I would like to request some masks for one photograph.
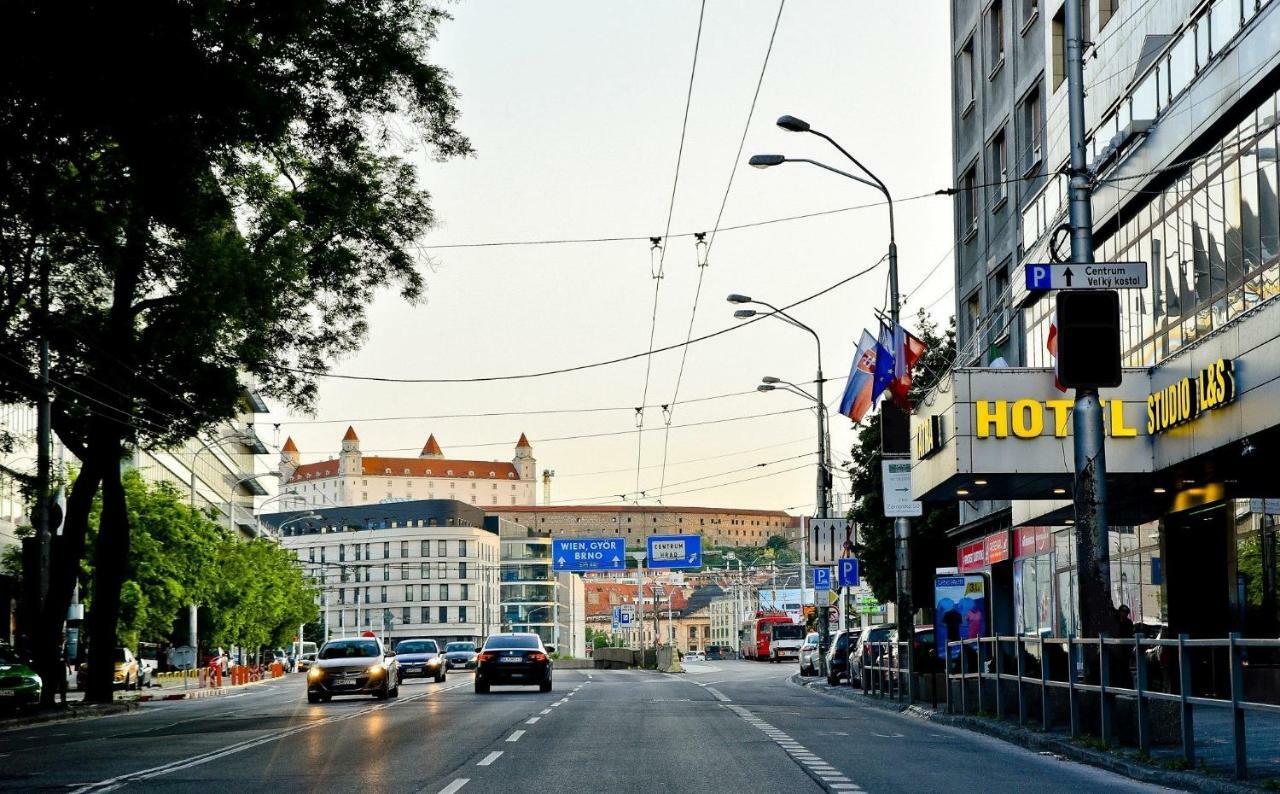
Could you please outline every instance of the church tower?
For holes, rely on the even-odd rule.
[[[433,434],[431,434],[419,456],[420,459],[443,459],[444,457],[442,450]]]
[[[300,455],[297,447],[291,437],[287,437],[286,441],[282,447],[280,465],[280,472],[281,482],[287,483],[292,477],[294,473],[300,464]]]
[[[356,476],[363,473],[361,458],[359,439],[353,427],[349,426],[342,440],[339,462],[339,476]]]
[[[532,454],[532,448],[524,433],[522,433],[516,446],[515,456],[512,462],[521,480],[534,480],[536,472],[536,462]]]

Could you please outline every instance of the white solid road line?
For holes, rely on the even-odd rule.
[[[706,690],[712,694],[719,702],[731,702],[730,699],[718,690],[707,685]]]
[[[453,781],[439,792],[439,794],[453,794],[461,789],[469,782],[469,778],[460,778]]]
[[[476,764],[476,766],[487,766],[491,764],[503,755],[503,751],[492,751],[483,759]]]
[[[517,730],[512,733],[508,738],[507,736],[506,742],[516,742],[525,734],[525,730]]]
[[[770,724],[743,707],[732,705],[724,707],[733,711],[745,722],[765,734],[777,744],[812,777],[816,777],[822,784],[831,790],[841,792],[859,792],[863,790],[836,768],[792,739],[783,731]]]

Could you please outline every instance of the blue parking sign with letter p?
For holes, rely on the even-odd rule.
[[[1026,266],[1026,283],[1028,291],[1041,291],[1050,289],[1051,281],[1051,268],[1046,264],[1030,264]]]
[[[860,585],[859,570],[859,561],[855,558],[843,558],[839,560],[838,571],[838,582],[841,587],[856,587]]]
[[[824,567],[814,567],[813,572],[814,590],[831,590],[831,569]]]

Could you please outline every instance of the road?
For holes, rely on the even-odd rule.
[[[396,792],[595,791],[899,792],[979,787],[993,791],[1147,791],[1155,789],[1096,769],[1043,756],[989,738],[812,692],[786,681],[792,668],[735,661],[691,665],[684,676],[637,671],[560,670],[552,694],[529,688],[496,688],[491,695],[474,694],[470,674],[452,673],[445,683],[407,681],[398,700],[350,699],[307,705],[301,675],[261,684],[229,696],[196,701],[150,703],[131,714],[0,732],[0,788],[89,792],[126,787],[150,791],[327,791]]]

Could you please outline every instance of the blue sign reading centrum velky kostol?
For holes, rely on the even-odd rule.
[[[553,571],[605,571],[625,569],[625,540],[621,538],[568,538],[553,540],[552,547]]]

